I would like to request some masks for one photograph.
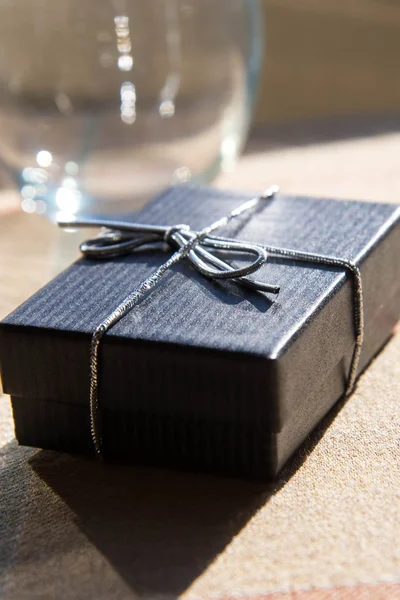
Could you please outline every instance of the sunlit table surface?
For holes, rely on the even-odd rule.
[[[14,439],[11,410],[7,396],[0,398],[0,597],[7,599],[40,598],[128,599],[133,598],[260,598],[309,600],[342,598],[361,599],[400,598],[400,410],[400,335],[395,335],[361,378],[355,394],[327,417],[274,484],[258,484],[157,470],[106,466],[66,455],[18,447]],[[214,184],[231,189],[260,190],[276,181],[283,192],[400,203],[400,133],[389,119],[363,119],[270,128],[255,132],[234,173],[221,175]],[[43,217],[21,213],[15,190],[0,191],[0,317],[4,316],[78,256],[78,235],[63,233]]]

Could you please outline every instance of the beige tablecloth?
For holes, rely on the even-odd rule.
[[[399,462],[400,336],[396,334],[361,378],[356,392],[329,415],[290,463],[277,482],[265,485],[157,470],[107,466],[61,454],[18,447],[13,436],[12,415],[7,397],[0,398],[0,597],[8,600],[33,599],[96,599],[127,600],[133,598],[261,598],[306,600],[348,598],[353,600],[400,598],[400,469]],[[396,202],[400,201],[400,133],[379,129],[379,123],[373,134],[352,129],[345,140],[334,139],[347,133],[340,126],[266,131],[254,138],[235,173],[219,178],[218,185],[257,190],[276,180],[285,192]],[[42,218],[15,212],[15,196],[5,191],[0,197],[0,309],[3,316],[76,256],[76,237],[63,235]]]

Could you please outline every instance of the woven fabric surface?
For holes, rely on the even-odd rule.
[[[29,598],[163,599],[181,597],[191,600],[211,598],[234,598],[282,600],[315,600],[400,598],[400,446],[399,409],[400,387],[400,335],[395,335],[361,378],[355,393],[331,412],[293,459],[276,483],[260,484],[157,470],[113,467],[61,454],[18,447],[13,438],[12,415],[7,397],[0,398],[0,597],[10,600]],[[271,176],[282,183],[283,191],[396,202],[399,189],[397,170],[400,136],[393,134],[349,141],[310,144],[305,148],[290,147],[266,151],[255,146],[243,159],[234,175],[221,181],[221,185],[252,189],[268,185]],[[0,221],[1,316],[5,315],[65,265],[76,253],[77,236],[65,237],[41,218],[9,212]]]

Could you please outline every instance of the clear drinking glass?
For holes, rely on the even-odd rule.
[[[20,188],[23,209],[28,212],[43,212],[54,218],[59,213],[77,214],[126,211],[134,209],[167,185],[192,180],[209,181],[218,170],[231,168],[242,145],[248,128],[261,55],[258,0],[0,0],[0,158]]]

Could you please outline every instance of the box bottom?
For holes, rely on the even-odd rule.
[[[271,479],[276,473],[277,465],[276,436],[248,423],[229,423],[135,412],[125,413],[109,410],[102,410],[103,432],[103,452],[105,460],[191,471],[205,472],[256,479]],[[79,454],[94,455],[90,431],[89,411],[86,407],[36,399],[12,397],[16,438],[23,445]]]
[[[299,403],[280,432],[267,431],[263,423],[247,421],[224,421],[136,411],[125,412],[107,409],[102,409],[103,437],[103,452],[105,460],[142,465],[219,474],[250,479],[267,480],[275,478],[287,461],[329,411],[342,396],[346,377],[346,361],[344,357],[320,384],[316,393]],[[12,397],[16,437],[20,444],[65,452],[95,456],[90,431],[89,407],[80,405],[68,404],[52,400]]]
[[[189,471],[205,472],[261,480],[274,479],[290,457],[342,395],[345,378],[344,358],[336,366],[321,384],[316,394],[300,403],[280,432],[267,431],[263,423],[247,421],[222,421],[138,411],[125,412],[107,409],[102,409],[103,439],[103,452],[105,460]],[[89,407],[63,403],[52,400],[12,397],[15,431],[18,442],[23,445],[94,456],[94,451],[90,431]]]

